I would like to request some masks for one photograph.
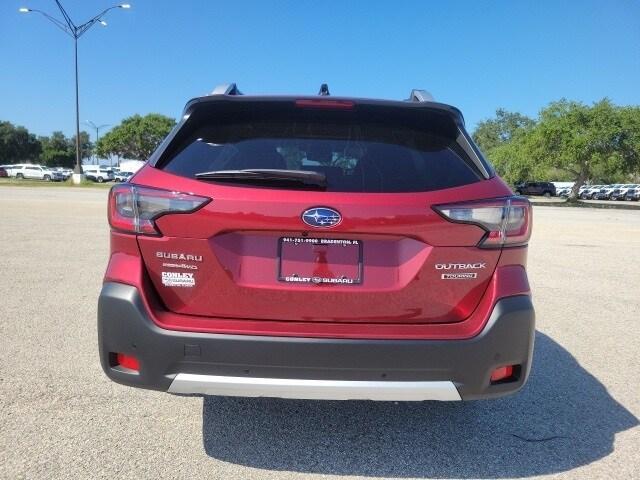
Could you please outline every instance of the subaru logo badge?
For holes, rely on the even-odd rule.
[[[324,207],[316,207],[304,211],[302,215],[302,220],[308,225],[313,227],[326,228],[337,226],[342,220],[340,213],[330,208]]]

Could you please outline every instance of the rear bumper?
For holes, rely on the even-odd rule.
[[[179,373],[172,382],[168,392],[180,394],[202,394],[250,397],[271,397],[297,399],[341,400],[414,401],[429,400],[452,401],[462,400],[452,381],[388,381],[291,379],[219,376]]]
[[[109,378],[122,384],[174,393],[324,399],[425,400],[466,400],[497,397],[517,391],[525,384],[530,369],[535,329],[534,310],[529,296],[521,295],[502,299],[497,302],[483,331],[473,338],[464,340],[365,340],[285,337],[178,332],[159,328],[152,320],[136,287],[107,281],[101,292],[98,311],[98,330],[100,357],[103,369]],[[520,365],[517,379],[507,383],[490,384],[492,370],[503,365]],[[115,352],[134,355],[140,362],[139,374],[114,364]]]

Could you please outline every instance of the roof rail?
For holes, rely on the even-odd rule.
[[[243,95],[235,83],[231,83],[227,84],[221,84],[216,86],[210,95]],[[412,102],[433,102],[434,98],[430,93],[425,90],[413,88],[407,101]],[[330,94],[328,85],[323,83],[320,88],[318,95],[323,96],[329,96]]]
[[[408,101],[413,102],[434,102],[434,97],[430,93],[425,90],[417,89],[413,89],[410,94]]]
[[[242,95],[235,83],[230,83],[228,84],[223,84],[217,85],[214,89],[209,95]]]

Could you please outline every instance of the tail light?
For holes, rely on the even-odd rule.
[[[499,248],[503,246],[515,246],[527,244],[531,234],[531,221],[532,213],[529,201],[523,197],[515,196],[511,197],[435,206],[435,210],[448,220],[453,222],[478,225],[487,232],[478,246],[484,248]]]
[[[209,198],[171,191],[139,186],[132,184],[120,184],[111,188],[109,196],[108,209],[108,217],[110,225],[113,229],[123,232],[150,235],[159,235],[160,233],[155,224],[156,219],[167,214],[191,213],[197,210],[209,202]]]

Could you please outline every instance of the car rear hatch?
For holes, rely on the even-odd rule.
[[[143,186],[190,194],[181,198],[203,199],[176,215],[169,209],[153,221],[147,235],[139,235],[138,241],[148,275],[164,306],[174,313],[204,317],[302,322],[447,323],[463,321],[474,311],[486,289],[500,255],[500,248],[477,248],[489,233],[476,222],[451,221],[449,210],[437,206],[509,195],[510,191],[498,178],[490,178],[489,167],[478,158],[464,131],[458,111],[434,104],[429,107],[395,102],[364,102],[336,99],[230,99],[225,97],[188,107],[186,118],[152,161],[133,178],[133,185],[117,187],[138,189],[139,205],[154,204],[154,191]]]

